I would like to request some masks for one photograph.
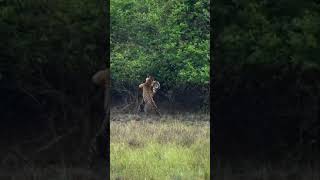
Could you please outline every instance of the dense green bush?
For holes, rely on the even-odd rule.
[[[77,146],[83,145],[86,151],[88,148],[88,142],[95,134],[103,114],[103,100],[91,81],[92,74],[106,64],[107,58],[104,51],[106,32],[105,25],[108,21],[105,17],[103,10],[104,1],[78,0],[57,0],[53,1],[39,0],[22,1],[18,0],[5,0],[0,2],[0,73],[2,77],[0,81],[0,112],[3,122],[2,131],[6,136],[9,143],[16,143],[35,134],[39,136],[50,135],[61,135],[74,128],[82,131],[68,146],[73,144]],[[21,137],[16,141],[9,138]]]
[[[320,63],[319,59],[320,47],[319,25],[320,21],[320,2],[308,1],[290,1],[286,0],[274,1],[240,0],[242,1],[216,1],[213,9],[214,25],[214,44],[213,77],[213,103],[216,120],[217,138],[224,142],[229,137],[229,142],[252,145],[262,151],[276,147],[294,147],[299,144],[303,147],[313,147],[315,143],[320,144],[319,134],[320,120],[320,88]],[[251,146],[251,150],[257,150]]]
[[[152,74],[161,82],[163,87],[167,87],[176,88],[182,85],[196,85],[201,86],[208,85],[209,81],[209,0],[193,1],[186,0],[170,1],[146,0],[141,1],[129,0],[116,0],[111,2],[111,68],[113,83],[113,87],[116,88],[121,84],[131,84],[136,86],[144,80],[147,74]]]

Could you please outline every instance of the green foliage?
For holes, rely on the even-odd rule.
[[[270,137],[270,145],[275,146],[278,138],[285,143],[302,141],[303,138],[310,146],[312,137],[319,137],[319,122],[320,78],[320,63],[319,59],[320,53],[320,25],[320,3],[315,1],[279,0],[262,1],[254,0],[226,1],[217,0],[212,15],[215,19],[214,24],[214,53],[216,54],[214,64],[214,99],[213,106],[217,107],[215,112],[217,117],[221,117],[226,129],[219,131],[230,132],[232,139],[237,133],[238,143],[242,133],[248,132],[252,134],[242,137],[244,142],[248,142],[248,136],[252,141],[256,141],[253,136],[254,132],[249,127],[261,132],[267,127],[272,127],[260,135],[257,141],[261,141],[261,138]],[[299,135],[295,135],[297,128],[303,132]],[[222,135],[222,141],[226,141],[227,135]],[[235,129],[231,129],[230,123],[234,125]],[[314,138],[319,145],[319,138]],[[273,135],[277,139],[271,139]],[[279,131],[275,129],[281,127]]]
[[[225,63],[246,64],[284,64],[308,62],[319,64],[318,58],[319,46],[319,20],[320,16],[319,11],[319,5],[310,1],[302,2],[293,2],[281,1],[281,3],[269,1],[270,2],[250,0],[248,1],[242,1],[229,4],[218,2],[214,16],[220,17],[216,26],[222,28],[216,30],[219,35],[218,42],[224,45],[221,50],[222,56],[221,60]]]
[[[203,0],[194,2],[183,0],[162,2],[164,1],[150,0],[139,1],[131,0],[128,1],[120,0],[111,1],[111,65],[112,77],[116,87],[118,82],[132,83],[136,84],[143,81],[147,74],[152,74],[165,86],[177,87],[180,84],[192,84],[203,85],[208,84],[209,78],[209,1]]]
[[[100,50],[101,40],[101,34],[105,33],[101,21],[102,9],[97,1],[84,0],[78,1],[73,0],[69,1],[58,0],[54,1],[35,0],[33,1],[1,1],[0,12],[0,34],[1,40],[0,47],[1,61],[0,72],[3,72],[4,79],[20,85],[28,89],[36,88],[35,94],[44,89],[45,83],[52,88],[59,89],[64,89],[70,92],[76,87],[82,85],[73,81],[77,76],[85,80],[90,79],[91,74],[96,70],[98,65],[103,63]],[[66,86],[66,82],[71,82],[75,84],[71,86]]]
[[[0,85],[0,108],[1,118],[22,127],[27,131],[32,132],[41,133],[52,129],[50,120],[54,121],[54,129],[61,133],[66,132],[76,126],[83,126],[81,135],[74,140],[69,145],[85,143],[91,136],[88,132],[95,132],[98,125],[89,125],[84,122],[98,123],[101,118],[97,115],[100,107],[99,102],[103,103],[102,99],[95,100],[97,92],[91,80],[91,76],[108,60],[102,52],[102,47],[106,44],[105,40],[106,34],[105,28],[106,20],[103,13],[103,1],[81,0],[9,0],[0,0],[0,72],[1,76]],[[12,134],[12,136],[17,137],[22,134]],[[39,132],[36,127],[41,127]],[[32,125],[32,129],[26,129]],[[6,125],[2,128],[6,131]]]

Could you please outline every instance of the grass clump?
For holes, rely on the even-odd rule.
[[[180,120],[170,119],[162,119],[156,122],[140,121],[135,121],[119,122],[111,121],[111,128],[110,160],[111,170],[111,179],[178,179],[209,179],[210,175],[210,143],[209,122],[185,122]]]

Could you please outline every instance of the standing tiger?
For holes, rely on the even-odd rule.
[[[142,107],[146,113],[155,113],[160,116],[162,116],[161,115],[157,107],[153,98],[154,95],[159,88],[160,90],[160,84],[157,80],[156,82],[152,76],[148,76],[145,81],[145,82],[139,85],[139,88],[142,89],[143,93],[143,101],[140,105],[139,107],[139,111],[140,111]]]
[[[91,81],[95,84],[101,87],[103,87],[104,91],[104,116],[102,122],[99,122],[99,125],[97,126],[93,123],[93,127],[99,127],[99,129],[93,129],[96,133],[95,137],[91,139],[90,148],[90,153],[91,153],[90,157],[90,161],[93,161],[93,156],[94,158],[96,154],[99,154],[103,156],[106,156],[106,151],[107,144],[109,144],[108,140],[109,132],[107,132],[108,122],[110,113],[109,106],[110,102],[109,101],[110,79],[109,81],[110,76],[110,72],[108,68],[107,68],[103,70],[100,70],[93,75]]]

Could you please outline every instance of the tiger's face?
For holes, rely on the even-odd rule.
[[[155,79],[151,76],[148,76],[146,79],[146,83],[149,84],[151,84],[154,80]]]
[[[157,81],[153,81],[152,85],[153,89],[152,88],[154,94],[155,93],[160,89],[160,83]]]
[[[101,70],[95,73],[92,77],[92,82],[97,85],[103,86],[108,85],[108,87],[110,82],[109,80],[110,76],[109,69],[103,69],[105,70]]]

